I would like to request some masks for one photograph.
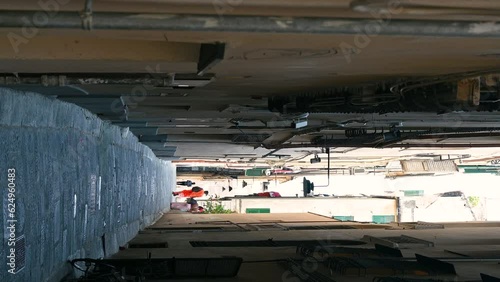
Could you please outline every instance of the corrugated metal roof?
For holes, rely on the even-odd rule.
[[[400,161],[404,172],[410,172],[414,173],[425,172],[453,172],[458,171],[456,164],[451,160],[436,161],[430,160],[411,160],[407,161]]]

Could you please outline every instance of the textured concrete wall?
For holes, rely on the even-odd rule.
[[[175,187],[175,167],[170,163],[157,159],[149,148],[139,143],[133,134],[101,120],[88,111],[71,104],[48,98],[32,93],[17,92],[7,89],[0,89],[0,182],[2,194],[2,239],[0,273],[1,281],[57,281],[69,270],[67,260],[72,258],[89,257],[96,258],[110,255],[134,236],[142,228],[152,223],[159,213],[168,209],[172,187]],[[10,220],[8,185],[12,181],[15,185],[15,192],[9,199],[15,198],[15,234],[18,239],[25,235],[25,267],[14,275],[7,271],[11,268],[5,263],[10,252],[8,247],[10,232],[7,228]],[[9,180],[8,169],[15,169],[15,179]],[[17,252],[16,268],[20,267],[22,260]]]

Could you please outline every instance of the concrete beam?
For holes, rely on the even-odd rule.
[[[114,124],[121,127],[147,127],[147,124],[149,123],[145,122],[128,121],[126,122],[116,122],[112,123]]]
[[[161,142],[140,142],[143,144],[149,147],[153,150],[158,151],[175,151],[177,147],[173,146],[165,146],[165,143]]]
[[[158,131],[158,128],[156,127],[133,127],[129,129],[136,135],[138,136],[141,135],[156,135]]]
[[[30,39],[25,43],[18,46],[18,53],[9,40],[4,40],[0,41],[0,59],[41,60],[96,60],[115,61],[113,60],[128,61],[191,62],[197,63],[200,49],[200,44],[188,43],[181,43],[162,41],[148,41],[83,37],[61,36],[43,36],[39,35]]]
[[[167,139],[168,135],[166,134],[162,134],[158,135],[142,135],[139,139],[139,141],[144,143],[145,142],[167,142]]]

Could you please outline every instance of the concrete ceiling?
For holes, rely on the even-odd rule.
[[[208,71],[216,78],[206,86],[186,89],[171,87],[146,87],[145,96],[138,96],[140,85],[79,85],[75,87],[45,87],[38,85],[8,85],[13,88],[39,92],[79,104],[106,118],[111,119],[119,125],[135,128],[152,127],[155,134],[169,136],[160,146],[178,148],[162,156],[166,158],[211,159],[236,157],[245,160],[267,161],[260,158],[271,150],[249,144],[231,142],[236,136],[287,134],[294,133],[288,128],[265,126],[267,122],[287,121],[287,117],[268,110],[267,97],[296,95],[302,93],[319,93],[325,89],[347,85],[358,86],[369,83],[413,77],[428,77],[500,67],[500,41],[497,36],[476,34],[472,36],[365,35],[361,33],[348,34],[266,33],[217,31],[145,30],[120,30],[98,29],[92,30],[47,28],[42,24],[28,34],[27,27],[0,27],[0,36],[9,40],[0,40],[0,72],[7,74],[67,74],[71,73],[96,74],[112,73],[170,77],[174,74],[196,74],[202,44],[226,43],[224,59]],[[93,12],[129,12],[149,14],[153,13],[218,15],[223,22],[224,17],[236,15],[251,16],[274,16],[286,22],[287,17],[321,17],[336,20],[344,19],[377,20],[382,24],[393,24],[399,20],[413,20],[423,23],[439,21],[445,25],[455,21],[472,21],[487,29],[488,25],[500,19],[500,3],[486,0],[476,1],[453,0],[437,2],[424,0],[399,1],[398,9],[381,19],[379,14],[372,12],[388,4],[383,1],[317,0],[313,1],[277,0],[231,1],[173,0],[137,1],[131,0],[119,1],[94,1]],[[472,113],[437,114],[433,113],[398,113],[381,115],[348,113],[311,113],[308,119],[311,127],[350,120],[361,119],[386,125],[401,121],[408,127],[499,127],[497,113]],[[20,0],[16,1],[7,0],[0,3],[0,19],[3,12],[16,10],[33,11],[44,11],[37,1]],[[49,18],[65,11],[82,11],[85,1],[58,1],[60,6],[52,8]],[[315,137],[327,134],[343,136],[343,131],[314,131],[296,136],[289,142],[306,143]],[[117,99],[126,105],[127,121],[117,115],[110,117],[111,106]],[[235,120],[261,122],[263,126],[235,126]],[[471,144],[485,142],[492,145],[499,141],[496,136],[491,140],[471,140]],[[302,152],[298,149],[290,155],[301,156]],[[490,32],[499,32],[494,25]],[[370,12],[358,12],[367,8]]]

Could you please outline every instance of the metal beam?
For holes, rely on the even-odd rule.
[[[279,151],[280,150],[282,149],[277,148],[279,149],[275,149],[267,153],[260,158],[265,158],[270,156]]]
[[[86,25],[86,29],[103,30],[164,30],[187,31],[238,32],[267,33],[303,33],[310,34],[393,35],[428,36],[471,37],[500,37],[500,23],[491,22],[451,21],[388,20],[378,19],[343,19],[300,17],[286,17],[244,16],[226,15],[222,17],[215,15],[147,14],[135,13],[93,12],[91,26]],[[32,19],[35,12],[46,13],[43,11],[1,11],[0,16],[0,28],[26,28],[30,27],[43,28],[76,29],[82,29],[85,24],[80,14],[73,12],[60,12],[50,16],[46,22],[36,24]]]
[[[161,134],[159,135],[142,135],[139,137],[139,141],[142,142],[167,142],[168,137],[169,136],[165,134]]]

